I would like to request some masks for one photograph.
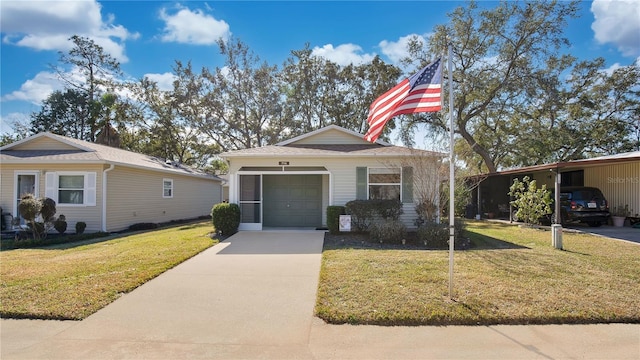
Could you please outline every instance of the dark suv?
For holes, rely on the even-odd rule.
[[[574,186],[572,187],[562,187],[560,195],[562,223],[575,222],[581,222],[586,223],[590,226],[595,227],[602,225],[602,223],[607,221],[610,215],[608,203],[601,191],[597,188],[593,187]],[[552,193],[552,200],[554,195]],[[552,204],[552,210],[554,205]]]

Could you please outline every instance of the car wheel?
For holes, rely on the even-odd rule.
[[[586,223],[591,227],[599,227],[603,224],[599,221],[590,221]]]
[[[519,222],[520,220],[517,215],[517,210],[513,210],[511,214],[511,220],[515,222]]]

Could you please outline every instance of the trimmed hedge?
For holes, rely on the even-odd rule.
[[[339,219],[340,215],[346,215],[346,210],[345,206],[328,206],[326,210],[327,218],[327,226],[331,234],[335,234],[339,233]]]
[[[213,206],[211,213],[212,221],[213,226],[217,232],[225,236],[229,236],[237,232],[239,227],[241,216],[239,204],[220,203]]]
[[[402,203],[398,200],[355,200],[347,202],[346,207],[347,214],[352,215],[352,223],[357,231],[368,231],[376,215],[380,216],[385,220],[397,221],[403,212],[402,207]]]
[[[385,221],[373,223],[370,227],[370,239],[375,242],[397,244],[401,243],[403,239],[406,239],[407,235],[407,229],[405,225],[401,222],[397,220],[383,220]]]

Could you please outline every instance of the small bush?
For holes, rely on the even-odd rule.
[[[376,242],[385,243],[399,243],[407,237],[407,229],[405,225],[401,222],[397,220],[385,220],[385,221],[373,223],[370,227],[369,235],[371,240]]]
[[[148,230],[156,229],[158,228],[158,224],[154,223],[137,223],[129,226],[129,230],[133,231]]]
[[[62,214],[54,221],[53,225],[56,231],[60,234],[64,234],[67,229],[67,226],[66,217]]]
[[[50,198],[42,198],[41,201],[42,206],[41,209],[40,214],[45,224],[46,223],[52,223],[55,221],[56,205],[55,201]]]
[[[87,226],[85,222],[80,221],[75,224],[75,228],[76,234],[83,234]]]
[[[335,234],[339,233],[339,219],[340,215],[346,215],[346,210],[345,206],[328,206],[326,211],[327,217],[327,226],[331,234]]]
[[[447,245],[449,236],[448,227],[446,224],[438,224],[434,222],[424,222],[417,230],[417,235],[418,241],[423,243],[427,247],[439,248],[443,248]]]
[[[366,200],[354,200],[346,203],[345,207],[347,214],[352,215],[352,224],[356,231],[367,231],[373,219],[375,212],[372,205],[370,201]]]
[[[240,222],[240,208],[237,204],[225,203],[220,203],[213,206],[211,213],[213,226],[218,233],[227,236],[237,233]]]
[[[550,191],[546,189],[546,185],[544,183],[541,188],[537,188],[536,180],[531,180],[526,175],[521,182],[515,178],[508,194],[516,199],[510,202],[517,210],[515,216],[528,224],[536,224],[547,215],[553,213],[550,205],[552,202],[550,195]]]
[[[403,213],[402,204],[399,200],[369,200],[371,203],[376,213],[386,220],[398,220]]]
[[[434,222],[426,222],[418,228],[416,234],[419,242],[421,242],[426,246],[430,248],[447,248],[449,243],[449,223],[444,223],[438,224]],[[454,247],[457,249],[467,249],[470,245],[470,241],[465,236],[465,232],[466,223],[460,219],[456,219],[454,225],[454,232],[455,242]]]

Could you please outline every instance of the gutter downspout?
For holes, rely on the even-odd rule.
[[[107,172],[108,172],[114,169],[115,165],[111,163],[109,168],[103,171],[102,188],[102,230],[103,232],[107,232],[107,223],[106,225],[107,217],[106,213],[107,211]]]

